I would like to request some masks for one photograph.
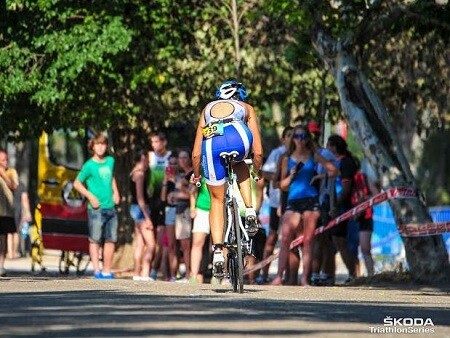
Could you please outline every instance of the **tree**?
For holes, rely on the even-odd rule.
[[[386,109],[358,65],[355,54],[358,48],[364,48],[364,38],[370,33],[376,35],[382,20],[382,27],[390,23],[396,23],[402,15],[425,15],[423,11],[437,5],[419,1],[407,6],[398,1],[392,8],[373,1],[373,7],[364,1],[346,2],[331,2],[335,7],[324,8],[324,2],[309,0],[307,9],[314,21],[311,31],[313,44],[318,52],[319,57],[325,61],[335,81],[344,114],[350,126],[363,148],[366,156],[376,170],[383,188],[385,189],[397,186],[407,186],[417,190],[417,185],[393,128]],[[402,237],[405,245],[407,259],[412,276],[419,281],[435,281],[448,279],[450,272],[448,257],[441,235],[424,237]],[[389,201],[398,225],[428,223],[432,221],[423,200],[419,196],[415,198]],[[336,25],[336,17],[344,26]],[[430,25],[429,30],[437,29]]]

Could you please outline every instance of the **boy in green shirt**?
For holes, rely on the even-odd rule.
[[[117,240],[117,231],[118,225],[117,216],[114,206],[120,202],[120,197],[115,178],[113,177],[114,167],[114,158],[107,155],[108,140],[104,134],[99,133],[89,141],[89,149],[93,154],[92,158],[85,162],[74,183],[74,188],[88,200],[89,249],[90,256],[94,270],[94,278],[99,279],[113,279],[114,276],[111,271],[112,260]],[[103,244],[103,270],[100,270],[99,263],[100,244]]]

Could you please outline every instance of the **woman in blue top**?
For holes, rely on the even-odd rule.
[[[303,230],[304,241],[303,244],[303,273],[301,279],[301,285],[309,285],[313,245],[314,234],[317,222],[320,215],[319,207],[318,192],[316,188],[313,184],[318,178],[315,171],[316,163],[320,163],[327,170],[329,177],[334,177],[338,175],[338,171],[332,163],[315,151],[315,147],[307,128],[303,126],[296,126],[288,153],[281,163],[281,175],[280,188],[288,193],[287,207],[282,219],[281,242],[278,271],[276,278],[272,282],[273,285],[281,285],[283,274],[286,269],[290,244],[299,229]]]

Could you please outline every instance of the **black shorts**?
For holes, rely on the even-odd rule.
[[[252,249],[252,254],[256,259],[257,261],[261,261],[263,258],[264,250],[266,239],[266,234],[264,229],[260,228],[259,227],[258,231],[255,236],[252,237],[252,246],[251,251]]]
[[[340,237],[347,237],[348,220],[344,221],[342,221],[342,222],[336,225],[329,230],[329,232],[331,236]]]
[[[151,212],[150,217],[152,222],[155,227],[158,226],[165,226],[165,203],[159,200],[154,200],[150,202],[150,208]]]
[[[305,211],[320,211],[320,206],[319,202],[318,197],[308,197],[310,198],[305,198],[288,200],[287,204],[286,211],[290,210],[295,212],[302,213]]]
[[[13,233],[17,231],[15,223],[14,217],[0,216],[0,235],[8,234],[9,233]]]
[[[373,223],[373,219],[371,218],[368,219],[364,218],[364,214],[363,217],[358,218],[357,220],[359,227],[359,231],[366,231],[373,232],[373,227],[374,229]]]
[[[273,232],[278,232],[280,222],[280,218],[278,215],[278,211],[277,213],[278,208],[276,208],[270,207],[270,219],[269,224],[270,230],[275,231]]]

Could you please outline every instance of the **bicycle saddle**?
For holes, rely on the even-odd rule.
[[[225,159],[225,158],[229,157],[227,158],[235,158],[240,154],[236,151],[232,151],[230,152],[221,152],[219,155],[220,157]]]

